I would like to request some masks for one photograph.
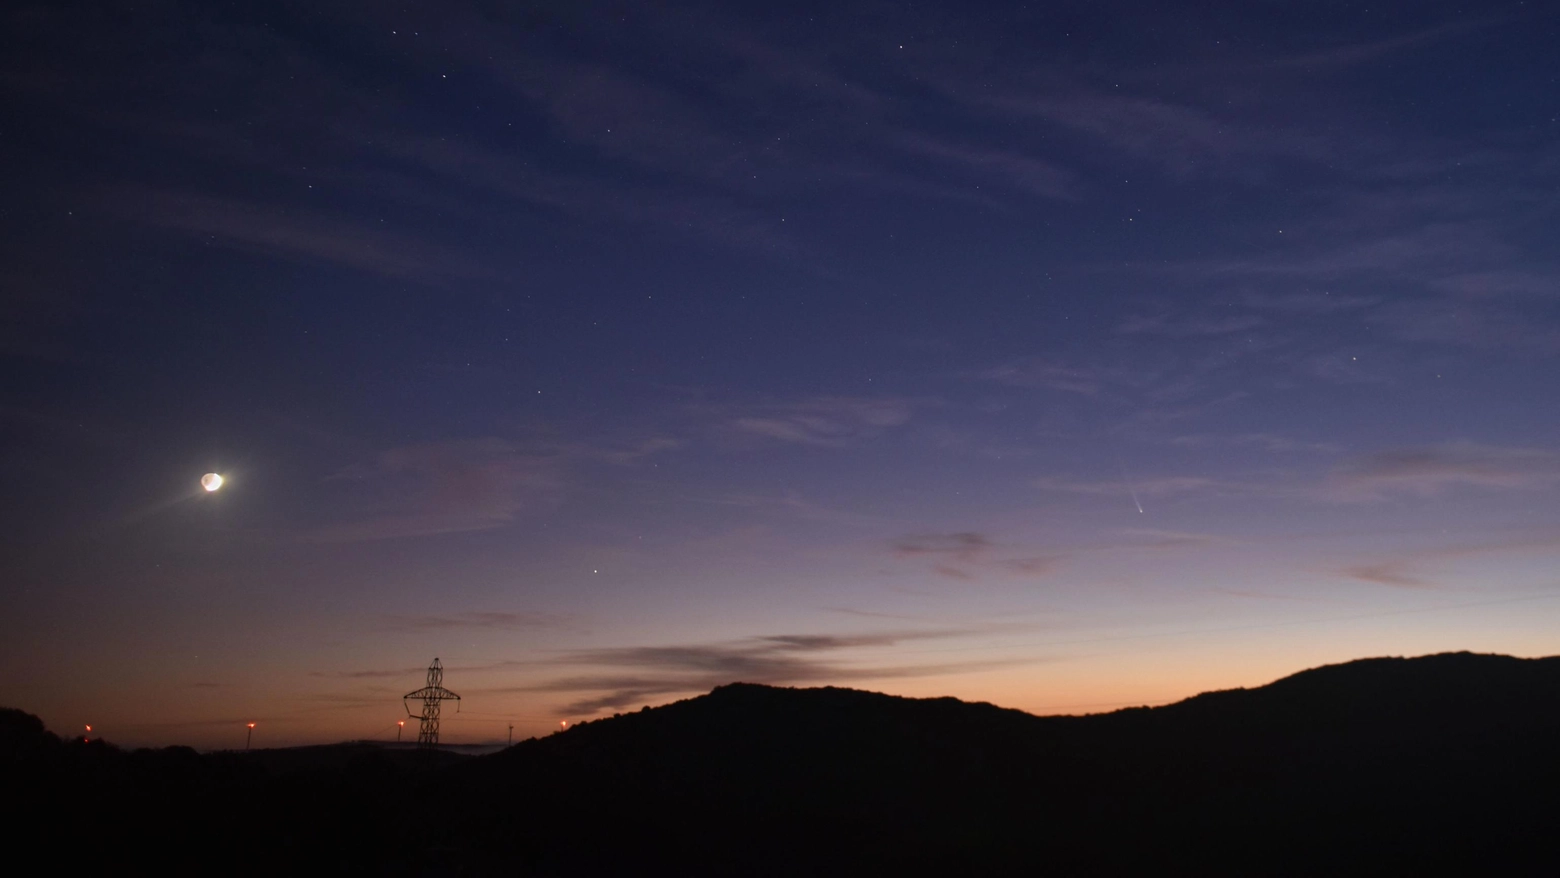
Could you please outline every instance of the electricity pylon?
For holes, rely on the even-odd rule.
[[[460,701],[460,696],[442,686],[443,670],[439,659],[435,657],[427,672],[427,685],[402,697],[409,716],[420,719],[418,742],[419,748],[431,748],[437,746],[439,739],[439,722],[441,701],[450,700]],[[412,712],[408,703],[412,698],[422,701],[422,710],[420,715]]]

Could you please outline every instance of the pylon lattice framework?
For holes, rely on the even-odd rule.
[[[439,659],[435,657],[427,671],[427,685],[402,697],[409,716],[420,719],[418,742],[419,748],[432,748],[439,743],[439,723],[441,703],[447,700],[461,701],[458,694],[442,687],[443,669]],[[422,710],[420,715],[412,712],[409,702],[414,699],[421,700]]]

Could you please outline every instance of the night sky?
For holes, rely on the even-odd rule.
[[[1,702],[122,743],[238,747],[251,720],[257,746],[388,736],[434,655],[464,702],[442,727],[446,742],[497,741],[682,698],[734,680],[962,697],[1042,713],[1099,711],[1261,682],[1328,661],[1464,649],[1530,656],[1560,653],[1560,12],[1546,3],[1336,2],[901,4],[52,3],[6,10],[0,30],[0,249]],[[198,486],[208,470],[229,479],[216,494]]]

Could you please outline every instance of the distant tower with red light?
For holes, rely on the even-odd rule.
[[[460,696],[442,686],[443,670],[440,661],[437,656],[427,670],[426,686],[402,697],[409,716],[418,718],[420,722],[418,741],[419,748],[430,749],[437,746],[439,742],[439,723],[441,703],[448,700],[460,701]],[[422,704],[421,714],[412,713],[409,702],[414,699],[420,700]]]

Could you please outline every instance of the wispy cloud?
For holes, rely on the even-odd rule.
[[[548,502],[563,486],[563,461],[555,455],[527,450],[508,440],[489,438],[426,443],[387,449],[371,461],[346,467],[331,478],[360,488],[364,513],[353,520],[320,528],[310,536],[314,541],[331,542],[389,539],[488,529],[505,525],[521,510]]]
[[[1203,533],[1150,528],[1127,528],[1121,532],[1133,540],[1125,545],[1134,548],[1169,549],[1204,546],[1231,542],[1229,538]],[[1113,544],[1110,549],[1119,548]]]
[[[1230,435],[1208,434],[1193,434],[1174,437],[1170,440],[1171,444],[1189,448],[1252,447],[1276,454],[1301,453],[1338,453],[1342,448],[1334,443],[1305,441],[1270,433],[1242,433]]]
[[[778,635],[760,636],[753,639],[758,642],[775,645],[778,649],[802,652],[823,651],[848,648],[890,646],[904,641],[930,639],[955,636],[970,633],[967,629],[877,632],[836,635]]]
[[[1283,130],[1213,113],[1203,108],[1147,95],[1124,95],[1089,92],[1073,87],[1062,96],[1058,93],[1012,93],[980,99],[984,106],[1007,115],[1035,117],[1091,137],[1102,145],[1183,177],[1218,172],[1249,172],[1238,160],[1285,158],[1321,161],[1335,152],[1326,140],[1301,130]]]
[[[1042,490],[1095,495],[1117,495],[1126,496],[1133,489],[1141,496],[1164,496],[1210,492],[1245,493],[1253,489],[1250,484],[1224,479],[1199,476],[1164,476],[1131,481],[1130,486],[1126,480],[1076,481],[1047,477],[1036,479],[1031,483]]]
[[[1143,497],[1188,495],[1284,497],[1302,501],[1343,502],[1379,501],[1398,496],[1434,497],[1461,488],[1477,489],[1536,490],[1560,484],[1560,453],[1546,449],[1501,447],[1462,442],[1429,447],[1389,449],[1344,460],[1317,480],[1302,480],[1290,472],[1257,473],[1248,478],[1183,475],[1133,479],[1130,488]],[[1043,476],[1032,483],[1041,490],[1089,495],[1128,496],[1129,484],[1120,478],[1092,481]],[[1270,446],[1263,434],[1254,434],[1248,444],[1285,451],[1337,452],[1333,446],[1282,442]],[[1229,441],[1193,437],[1185,444],[1195,447]]]
[[[310,671],[308,676],[319,677],[349,679],[369,679],[396,678],[417,675],[426,672],[426,668],[411,667],[396,669],[366,669],[351,671]]]
[[[1560,328],[1520,303],[1483,299],[1481,294],[1446,297],[1432,297],[1413,300],[1400,300],[1381,307],[1376,319],[1401,340],[1525,354],[1547,358],[1560,354]],[[1550,280],[1553,289],[1560,289],[1560,273]]]
[[[1072,201],[1079,198],[1080,186],[1074,174],[1046,160],[1034,156],[951,143],[920,135],[901,137],[896,145],[910,153],[935,159],[969,174],[992,178],[1008,188],[1044,198]]]
[[[749,148],[723,128],[719,108],[679,93],[672,85],[602,64],[574,62],[554,57],[526,65],[529,59],[521,55],[517,62],[493,68],[501,80],[546,110],[550,119],[568,139],[614,157],[655,168],[718,179],[735,171]]]
[[[521,513],[553,508],[565,497],[581,465],[595,461],[624,466],[681,446],[677,440],[657,436],[625,444],[587,443],[553,440],[516,440],[488,437],[413,444],[384,450],[370,460],[352,464],[331,476],[331,480],[343,485],[349,509],[336,511],[339,521],[316,528],[307,536],[315,542],[346,542],[402,538],[491,529],[505,526]]]
[[[111,196],[110,203],[124,219],[186,233],[205,243],[216,243],[282,259],[337,265],[377,275],[443,285],[455,280],[490,279],[496,274],[459,249],[429,243],[425,237],[406,236],[319,211],[288,209],[201,194],[143,189],[122,189]]]
[[[1431,447],[1391,449],[1370,454],[1343,464],[1331,473],[1324,488],[1325,495],[1344,500],[1378,500],[1404,494],[1423,497],[1435,496],[1456,488],[1517,489],[1536,489],[1550,487],[1560,482],[1560,453],[1547,449],[1502,447],[1463,442]]]
[[[919,534],[902,537],[893,541],[891,547],[896,554],[909,557],[924,556],[944,557],[965,562],[973,561],[996,544],[982,534],[971,532],[958,532],[941,534]]]
[[[1061,554],[1029,557],[1002,559],[992,562],[997,566],[1018,575],[1025,576],[1039,576],[1048,575],[1054,572],[1061,566],[1065,559]]]
[[[445,615],[401,616],[389,615],[385,617],[388,629],[402,631],[423,631],[465,629],[482,629],[515,630],[557,627],[571,623],[571,618],[547,613],[486,612],[467,612]]]
[[[1377,304],[1382,300],[1379,296],[1336,294],[1325,290],[1320,292],[1310,291],[1280,292],[1259,292],[1249,291],[1241,295],[1241,303],[1250,308],[1299,315],[1324,315],[1361,309]]]
[[[1425,47],[1510,19],[1483,19],[1450,22],[1376,40],[1351,42],[1294,55],[1265,60],[1260,66],[1276,70],[1297,69],[1312,72],[1346,68],[1383,59],[1403,52]]]
[[[875,436],[909,421],[917,404],[906,399],[846,397],[815,397],[793,402],[754,406],[725,421],[725,427],[736,432],[794,444],[828,447],[844,447]]]
[[[441,138],[387,138],[380,147],[392,158],[407,163],[420,172],[436,174],[453,187],[523,203],[594,222],[629,224],[679,238],[690,237],[762,252],[789,252],[796,247],[777,220],[743,205],[731,194],[702,187],[674,187],[642,180],[607,183],[596,177],[539,165],[530,158],[473,143],[452,143]]]
[[[1011,662],[971,662],[910,665],[888,662],[847,662],[838,654],[850,650],[889,648],[908,641],[949,638],[978,633],[969,629],[936,629],[928,630],[832,635],[770,635],[731,643],[622,648],[582,651],[564,657],[568,664],[609,670],[560,678],[525,690],[588,694],[568,704],[558,712],[563,716],[575,716],[637,705],[662,696],[703,692],[725,683],[742,682],[787,685],[814,683],[844,684],[857,681],[950,674],[997,666]]]
[[[1030,357],[1018,359],[984,371],[979,375],[983,379],[1012,387],[1039,388],[1088,395],[1097,394],[1108,380],[1096,370],[1065,363],[1057,360]]]
[[[1333,572],[1349,578],[1380,585],[1405,588],[1435,588],[1439,583],[1423,570],[1439,572],[1443,581],[1453,581],[1460,578],[1451,565],[1472,559],[1529,554],[1554,555],[1560,548],[1560,536],[1550,530],[1518,531],[1505,539],[1497,538],[1481,542],[1446,545],[1438,542],[1407,549],[1379,558],[1349,565]]]
[[[762,512],[774,512],[798,519],[857,527],[882,525],[884,517],[825,505],[808,500],[796,491],[786,491],[779,495],[729,494],[710,497],[692,497],[693,501]]]
[[[1344,568],[1339,572],[1350,578],[1375,584],[1401,588],[1429,588],[1434,584],[1410,572],[1404,564],[1393,562],[1361,564]]]
[[[1059,553],[1002,557],[1012,554],[986,535],[975,532],[910,534],[890,541],[890,551],[899,558],[926,560],[932,572],[944,577],[961,581],[974,581],[990,574],[1028,576],[1043,576],[1054,572],[1065,560],[1065,556]]]
[[[1432,281],[1431,285],[1438,290],[1477,299],[1505,297],[1546,301],[1553,298],[1560,289],[1560,273],[1552,270],[1541,271],[1537,270],[1489,269],[1447,274]]]
[[[1526,195],[1467,183],[1412,210],[1403,205],[1414,200],[1399,194],[1339,200],[1305,229],[1290,229],[1306,236],[1306,243],[1259,256],[1162,267],[1163,271],[1186,282],[1230,288],[1229,296],[1278,323],[1321,319],[1357,311],[1359,326],[1376,330],[1374,342],[1432,344],[1547,357],[1560,354],[1560,334],[1548,317],[1548,305],[1560,283],[1560,268],[1529,256],[1519,244],[1542,220],[1540,212],[1525,204]],[[1294,360],[1319,357],[1322,352],[1285,350],[1282,355]],[[1365,228],[1356,228],[1357,214],[1377,214]]]
[[[1266,319],[1252,315],[1237,315],[1215,318],[1193,319],[1174,319],[1167,315],[1130,317],[1117,328],[1122,334],[1143,334],[1182,338],[1189,337],[1224,335],[1249,331],[1267,324]]]

